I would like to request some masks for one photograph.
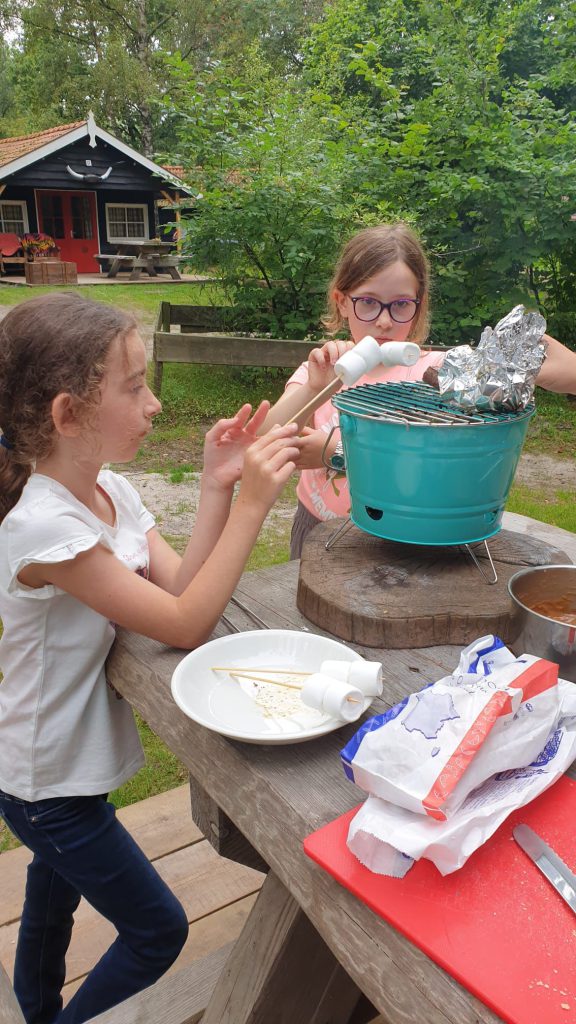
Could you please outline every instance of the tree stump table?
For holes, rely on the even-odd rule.
[[[508,580],[522,567],[550,564],[568,564],[572,561],[565,552],[541,540],[503,530],[488,541],[498,578],[494,585],[488,584],[463,547],[430,547],[386,541],[351,526],[328,551],[325,546],[343,520],[331,520],[316,526],[306,538],[301,557],[297,594],[297,607],[312,623],[343,640],[372,647],[394,649],[417,648],[447,644],[465,645],[485,634],[495,634],[508,644],[513,644],[516,619],[515,607],[508,593]],[[484,545],[473,545],[475,556],[489,569],[489,562],[482,558]]]

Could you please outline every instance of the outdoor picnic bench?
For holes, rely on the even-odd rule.
[[[120,629],[108,663],[107,677],[190,772],[193,818],[220,854],[254,867],[268,866],[268,875],[247,922],[228,959],[203,1016],[201,1024],[321,1024],[361,1024],[380,1012],[387,1024],[496,1024],[501,1018],[411,942],[306,856],[302,844],[306,836],[359,804],[363,794],[344,777],[338,753],[359,726],[356,722],[319,738],[295,745],[262,746],[230,740],[186,717],[171,696],[171,674],[186,653]],[[295,606],[299,567],[296,561],[244,574],[215,631],[214,637],[240,631],[269,628],[309,631],[311,626]],[[365,657],[383,661],[386,684],[382,697],[375,699],[369,714],[381,712],[424,685],[454,669],[461,648],[441,646],[407,650],[384,650],[349,644]],[[504,525],[539,536],[576,557],[576,540],[567,532],[512,515]],[[372,1014],[365,1012],[368,999]]]
[[[152,242],[118,244],[116,253],[94,253],[94,258],[103,268],[109,263],[107,277],[115,278],[120,270],[131,270],[129,281],[139,280],[143,270],[151,277],[157,277],[159,273],[167,272],[173,279],[181,280],[178,267],[182,259],[178,254],[172,251],[172,243]]]
[[[310,341],[275,339],[225,333],[226,318],[230,313],[229,307],[183,305],[161,302],[153,339],[154,387],[158,397],[161,392],[164,363],[169,362],[238,366],[278,367],[295,368],[307,359],[309,353],[318,343]]]

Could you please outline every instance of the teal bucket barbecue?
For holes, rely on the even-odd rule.
[[[401,382],[358,386],[339,393],[331,399],[338,411],[351,499],[350,519],[358,528],[384,539],[420,545],[465,545],[485,540],[500,531],[502,516],[534,407],[517,412],[466,412],[448,404],[435,389],[422,383]]]

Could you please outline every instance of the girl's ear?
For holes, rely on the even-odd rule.
[[[60,393],[54,399],[52,403],[51,410],[54,424],[57,431],[61,436],[68,437],[75,437],[79,435],[82,425],[78,413],[78,409],[76,399],[68,393]]]
[[[348,319],[347,297],[344,293],[337,289],[334,289],[332,293],[332,297],[337,306],[340,316],[344,319]]]

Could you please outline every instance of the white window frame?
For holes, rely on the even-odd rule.
[[[18,206],[21,208],[24,227],[23,234],[29,232],[29,222],[28,218],[27,205],[26,201],[14,199],[15,200],[7,199],[0,199],[0,209],[1,213],[0,228],[1,232],[6,232],[3,226],[4,218],[4,214],[2,209],[5,205]]]
[[[107,240],[112,243],[126,243],[144,241],[149,240],[149,213],[147,204],[141,204],[118,202],[105,203],[106,228]],[[133,209],[141,209],[144,214],[144,229],[145,233],[141,238],[140,236],[126,237],[112,236],[110,230],[109,211],[112,207],[116,208]]]

